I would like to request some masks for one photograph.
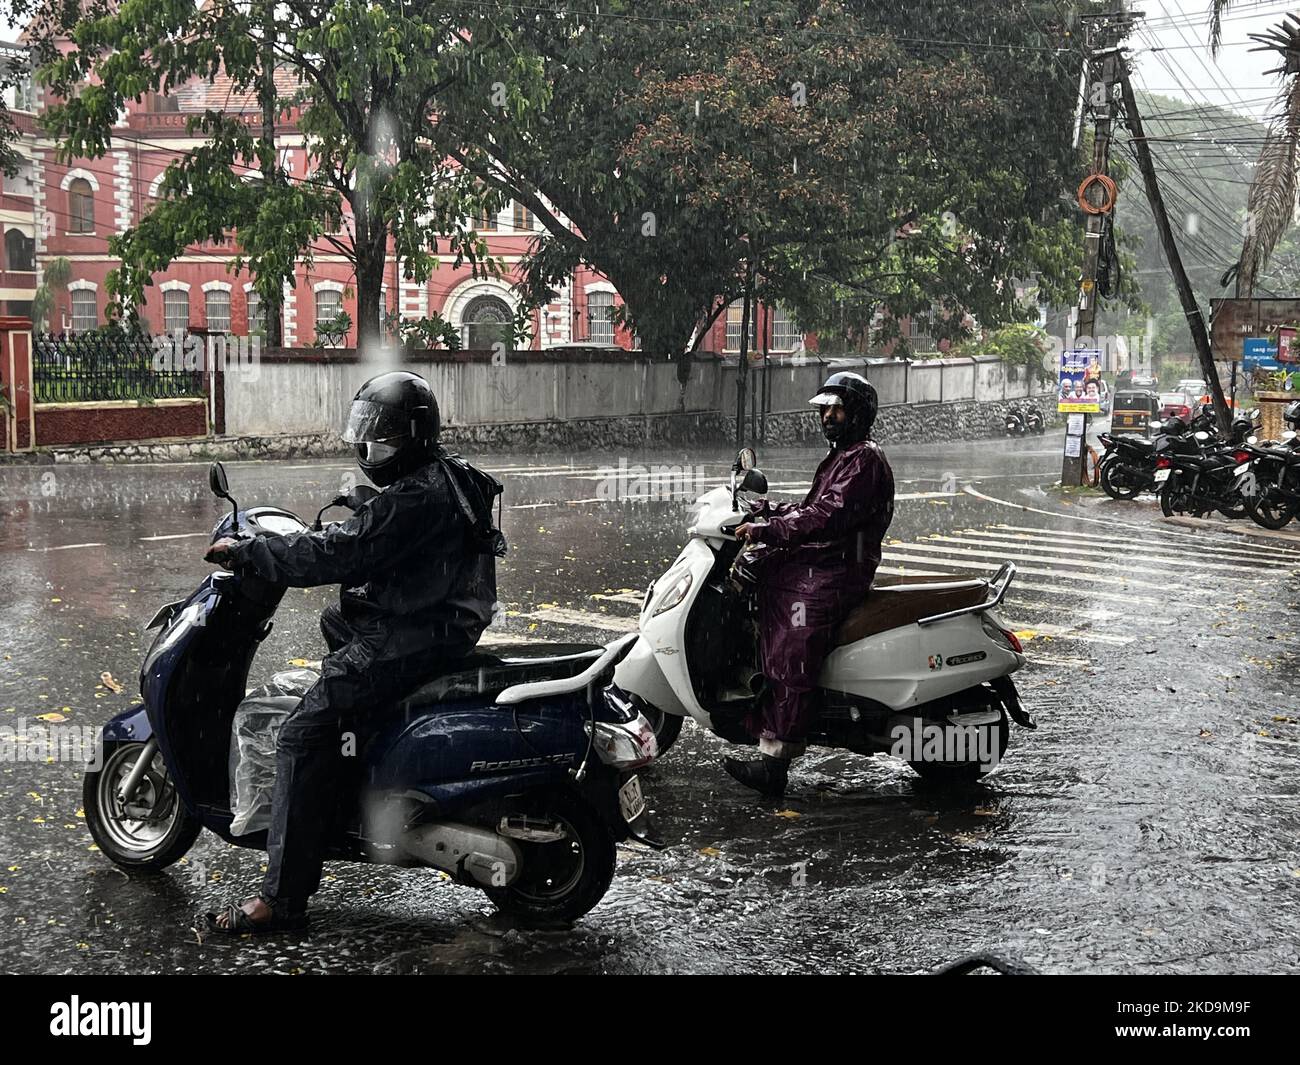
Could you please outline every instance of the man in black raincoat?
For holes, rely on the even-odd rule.
[[[869,438],[879,403],[873,386],[855,372],[833,373],[810,403],[819,406],[824,433],[832,448],[817,469],[812,486],[800,505],[760,503],[754,521],[739,526],[738,535],[752,544],[764,545],[759,593],[761,661],[769,692],[746,725],[759,742],[759,761],[724,760],[725,768],[734,778],[768,798],[784,795],[790,761],[804,749],[804,741],[817,709],[817,680],[823,661],[833,648],[834,634],[848,613],[865,599],[881,559],[882,542],[893,516],[894,486],[892,471],[881,448]]]
[[[490,621],[496,600],[495,555],[504,553],[504,541],[491,523],[491,506],[502,485],[440,447],[437,401],[425,380],[402,370],[367,380],[353,401],[343,439],[356,445],[360,467],[382,491],[360,505],[348,521],[317,531],[216,542],[205,557],[229,568],[249,570],[265,580],[294,587],[342,584],[339,606],[328,607],[320,620],[329,653],[323,658],[321,676],[280,728],[268,844],[268,868],[260,895],[201,918],[208,931],[243,933],[305,927],[307,899],[320,888],[325,837],[332,820],[340,774],[345,733],[451,667],[452,661],[469,653]]]

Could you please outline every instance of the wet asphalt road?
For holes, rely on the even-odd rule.
[[[258,885],[262,856],[202,835],[186,860],[161,877],[127,876],[94,849],[83,820],[78,764],[0,762],[0,970],[18,972],[916,972],[978,949],[1016,954],[1045,972],[1295,972],[1300,966],[1295,910],[1300,884],[1296,604],[1300,549],[1166,526],[1151,503],[1124,504],[1044,490],[1059,474],[1060,435],[939,447],[887,447],[901,493],[883,571],[988,572],[1008,557],[1022,567],[1003,613],[1024,634],[1032,664],[1015,678],[1040,730],[1014,730],[1006,759],[984,784],[959,793],[926,787],[902,762],[821,751],[799,762],[780,809],[753,802],[720,771],[723,743],[688,723],[679,744],[642,778],[669,850],[621,849],[618,873],[606,900],[568,932],[512,930],[477,891],[452,885],[433,872],[331,863],[311,936],[200,945],[186,927],[193,910],[243,896]],[[0,468],[0,726],[47,713],[94,727],[134,700],[147,620],[160,604],[187,595],[208,567],[199,558],[221,506],[209,495],[203,465]],[[507,484],[505,530],[512,546],[497,579],[512,640],[602,641],[633,628],[641,592],[680,550],[686,499],[613,503],[596,499],[601,466],[704,463],[706,476],[721,478],[730,454],[480,457]],[[228,464],[232,488],[241,504],[278,503],[309,517],[352,470],[341,461]],[[330,590],[289,591],[249,682],[323,651],[316,620]],[[759,453],[776,495],[802,494],[821,452],[792,450]]]

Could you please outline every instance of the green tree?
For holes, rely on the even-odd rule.
[[[461,100],[436,132],[447,153],[501,194],[527,203],[545,227],[524,267],[531,294],[540,301],[578,264],[588,262],[612,279],[647,350],[687,354],[729,302],[747,291],[788,304],[804,327],[852,330],[882,305],[898,316],[941,306],[992,322],[1024,316],[1002,278],[1036,276],[1043,291],[1067,303],[1076,293],[1079,236],[1071,194],[1083,167],[1070,141],[1077,76],[1056,57],[1063,42],[1056,4],[1017,0],[995,12],[931,0],[900,6],[826,0],[759,0],[702,14],[693,0],[616,0],[594,12],[564,11],[517,26],[518,43],[541,62],[551,101],[519,119],[482,104],[491,71],[457,85]],[[963,316],[953,313],[941,327],[957,335]],[[894,239],[910,217],[908,240]]]
[[[321,241],[345,255],[355,271],[361,343],[380,337],[381,289],[390,240],[407,278],[422,283],[436,266],[440,247],[477,273],[502,269],[464,219],[482,212],[485,191],[457,169],[447,167],[425,137],[446,93],[472,71],[493,70],[505,107],[517,119],[545,102],[545,88],[536,81],[536,64],[510,47],[509,17],[483,5],[434,2],[375,3],[363,0],[286,0],[271,7],[261,0],[213,0],[199,8],[192,0],[125,0],[69,26],[75,50],[43,67],[44,81],[63,99],[45,115],[48,130],[61,139],[61,157],[101,156],[110,148],[113,125],[126,102],[224,72],[240,92],[261,91],[263,108],[293,115],[306,140],[312,173],[306,180],[286,181],[258,124],[211,109],[190,119],[190,129],[207,142],[168,166],[157,208],[109,245],[123,263],[110,277],[110,288],[125,305],[137,306],[153,273],[165,267],[196,240],[235,241],[235,269],[249,268],[266,306],[277,306],[282,286]],[[273,60],[280,82],[291,80],[294,89],[269,101],[266,63]],[[344,202],[350,210],[349,231],[339,235]]]

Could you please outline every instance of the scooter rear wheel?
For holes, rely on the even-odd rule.
[[[533,817],[558,823],[566,832],[565,840],[547,843],[520,842],[523,859],[519,877],[507,887],[483,887],[484,892],[501,911],[529,922],[545,924],[569,923],[583,916],[598,904],[607,891],[614,875],[616,860],[615,842],[596,810],[577,796],[566,792],[555,792],[528,804],[528,809],[519,811]]]
[[[986,763],[977,760],[973,761],[953,762],[930,761],[908,762],[912,769],[925,780],[943,784],[969,784],[977,782],[997,767],[1006,751],[1009,741],[1009,718],[1004,708],[997,726],[982,726],[996,728],[996,758],[986,768]]]
[[[174,863],[188,852],[203,828],[188,812],[177,793],[160,753],[155,752],[153,763],[142,779],[132,801],[124,806],[117,796],[118,789],[130,773],[147,744],[136,742],[106,746],[102,755],[103,763],[100,769],[87,771],[83,781],[83,808],[89,830],[101,852],[121,868],[139,872],[157,872]]]

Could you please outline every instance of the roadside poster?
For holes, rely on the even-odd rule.
[[[1292,327],[1280,327],[1278,333],[1277,360],[1282,363],[1294,363],[1300,360],[1300,346],[1295,343],[1296,329]]]
[[[1061,351],[1060,380],[1058,395],[1058,411],[1067,413],[1100,414],[1101,390],[1100,369],[1102,352],[1098,349],[1076,349]]]

